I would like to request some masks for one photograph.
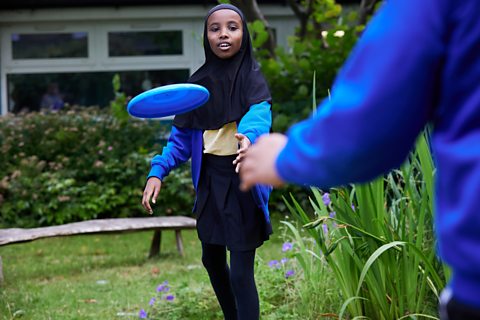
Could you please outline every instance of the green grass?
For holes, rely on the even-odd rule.
[[[171,304],[164,301],[154,311],[155,319],[164,318],[164,313],[168,312],[168,319],[222,319],[221,313],[210,285],[206,272],[201,264],[201,247],[195,231],[182,231],[186,256],[182,259],[176,250],[174,231],[163,231],[162,250],[160,258],[152,259],[147,258],[153,232],[143,232],[108,235],[90,235],[43,239],[27,243],[12,245],[0,248],[3,264],[5,281],[0,290],[0,319],[137,319],[139,310],[149,308],[148,302],[156,293],[157,286],[167,279],[176,298]],[[262,319],[308,319],[314,310],[308,310],[301,302],[311,300],[308,296],[319,293],[311,291],[303,284],[300,269],[293,279],[285,279],[282,270],[273,270],[266,265],[273,259],[281,259],[285,254],[280,251],[286,235],[277,217],[273,222],[275,233],[257,252],[256,278],[261,301]],[[331,290],[329,281],[325,281],[321,290]],[[325,305],[315,300],[316,307],[323,312]],[[292,268],[295,268],[295,261],[291,258]],[[313,297],[322,301],[324,296]]]
[[[186,258],[182,260],[176,253],[173,232],[164,232],[163,252],[159,259],[152,260],[146,259],[152,232],[144,232],[114,235],[95,235],[45,239],[25,244],[18,244],[2,248],[1,254],[4,261],[5,283],[2,292],[0,311],[4,319],[11,319],[14,314],[23,314],[22,319],[111,319],[116,317],[117,313],[137,313],[158,281],[167,277],[172,278],[181,271],[185,270],[189,265],[198,263],[197,243],[194,239],[194,231],[183,232],[185,240]]]

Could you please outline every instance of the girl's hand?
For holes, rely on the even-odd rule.
[[[142,206],[146,209],[149,214],[153,214],[153,210],[150,204],[150,198],[153,204],[155,204],[155,203],[161,188],[161,184],[162,184],[161,180],[155,177],[152,177],[148,179],[148,180],[143,193],[142,204]]]
[[[238,133],[234,135],[237,140],[238,140],[239,148],[237,152],[237,156],[235,160],[233,162],[234,165],[236,165],[235,171],[238,173],[240,169],[240,165],[245,153],[251,144],[251,143],[248,137],[242,134]]]

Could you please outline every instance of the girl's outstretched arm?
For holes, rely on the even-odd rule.
[[[192,146],[191,142],[193,130],[188,128],[179,128],[173,125],[172,127],[171,133],[166,146],[162,149],[162,154],[154,156],[151,162],[151,169],[147,179],[151,177],[156,177],[161,180],[168,175],[170,171],[187,161],[191,155]]]
[[[172,130],[166,146],[163,149],[161,155],[156,155],[151,162],[151,168],[144,191],[142,201],[142,205],[151,215],[153,211],[150,204],[150,200],[155,203],[161,188],[163,178],[167,176],[171,170],[177,167],[188,160],[191,156],[192,142],[191,144],[193,130],[186,128],[179,128],[175,126],[172,126]]]

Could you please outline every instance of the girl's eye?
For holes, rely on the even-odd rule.
[[[211,32],[216,32],[220,29],[217,27],[212,27],[208,30]]]
[[[230,26],[229,29],[230,31],[234,31],[238,29],[238,27],[234,26]]]

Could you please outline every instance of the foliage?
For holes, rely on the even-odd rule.
[[[336,75],[358,38],[358,27],[351,25],[356,15],[350,15],[346,18],[341,17],[341,7],[332,0],[318,1],[314,7],[313,18],[307,28],[307,33],[305,37],[293,36],[289,39],[289,48],[276,47],[275,58],[270,57],[269,53],[261,48],[267,36],[267,32],[264,26],[259,20],[249,24],[249,28],[254,37],[253,44],[256,51],[256,55],[271,91],[273,99],[273,131],[284,132],[292,124],[309,116],[311,110],[309,102],[313,94],[312,87],[313,73],[317,74],[315,89],[320,98],[326,97]]]
[[[149,169],[149,163],[153,155],[160,152],[170,129],[170,124],[156,121],[144,121],[132,119],[119,120],[107,111],[94,108],[67,109],[57,113],[34,113],[11,115],[0,118],[0,160],[2,164],[0,168],[0,225],[22,227],[28,227],[59,224],[96,218],[141,216],[145,214],[140,204],[146,175]],[[154,215],[189,215],[193,206],[194,192],[191,181],[190,168],[188,163],[172,171],[165,180],[160,194],[154,207]],[[287,212],[281,196],[283,190],[277,190],[272,193],[271,212]],[[296,192],[303,203],[308,202],[307,191],[290,185],[286,190]]]
[[[262,69],[269,83],[274,99],[273,109],[274,115],[274,131],[285,131],[287,127],[293,123],[308,117],[311,111],[309,102],[313,93],[309,88],[312,88],[312,81],[313,75],[316,71],[317,78],[315,91],[322,97],[326,97],[338,70],[345,60],[356,39],[356,34],[351,30],[344,30],[345,34],[341,37],[334,36],[334,33],[328,33],[325,39],[317,38],[310,39],[300,42],[295,38],[290,39],[291,51],[287,52],[282,48],[277,48],[277,60],[271,59],[261,61]],[[323,47],[324,39],[328,44],[328,48]]]
[[[293,195],[287,204],[294,217],[304,225],[310,236],[317,244],[334,274],[345,301],[340,313],[340,318],[346,313],[353,317],[367,317],[373,319],[395,319],[418,316],[435,317],[439,291],[445,286],[446,273],[436,258],[432,227],[433,213],[433,188],[434,168],[429,149],[426,136],[421,136],[418,141],[416,150],[400,169],[369,183],[353,185],[349,188],[333,189],[330,194],[322,194],[318,189],[312,188],[314,196],[310,203],[315,212],[313,220],[295,200]]]
[[[58,224],[94,218],[141,216],[145,214],[140,205],[143,188],[151,157],[160,150],[160,143],[170,126],[157,121],[150,122],[132,119],[125,121],[119,121],[107,112],[94,108],[88,108],[54,113],[32,113],[7,116],[0,118],[0,137],[1,145],[0,160],[2,164],[0,171],[0,204],[1,208],[0,225],[23,227]],[[171,212],[186,214],[191,211],[193,203],[193,188],[175,181],[186,181],[190,172],[185,168],[173,174],[170,190],[159,198],[156,214],[163,214]]]
[[[110,103],[111,112],[114,117],[120,122],[124,122],[128,121],[130,117],[125,107],[127,104],[127,98],[124,92],[121,91],[121,83],[119,74],[114,74],[112,81],[112,85],[115,97]]]
[[[324,0],[320,1],[315,1],[314,6],[313,17],[316,23],[324,23],[333,20],[331,19],[336,19],[341,15],[342,9],[341,5],[337,4],[335,0]]]
[[[293,259],[296,263],[296,270],[301,278],[296,283],[296,293],[300,308],[296,310],[301,319],[317,319],[325,317],[330,317],[337,318],[336,314],[331,312],[339,309],[341,305],[341,295],[332,273],[332,271],[329,267],[324,255],[316,244],[313,238],[309,237],[305,230],[298,225],[298,222],[289,220],[287,215],[287,219],[281,222],[285,231],[284,237],[287,238],[290,234],[292,238],[291,242],[285,242],[282,251],[289,251],[289,258]],[[291,249],[288,249],[288,244],[290,244]]]

